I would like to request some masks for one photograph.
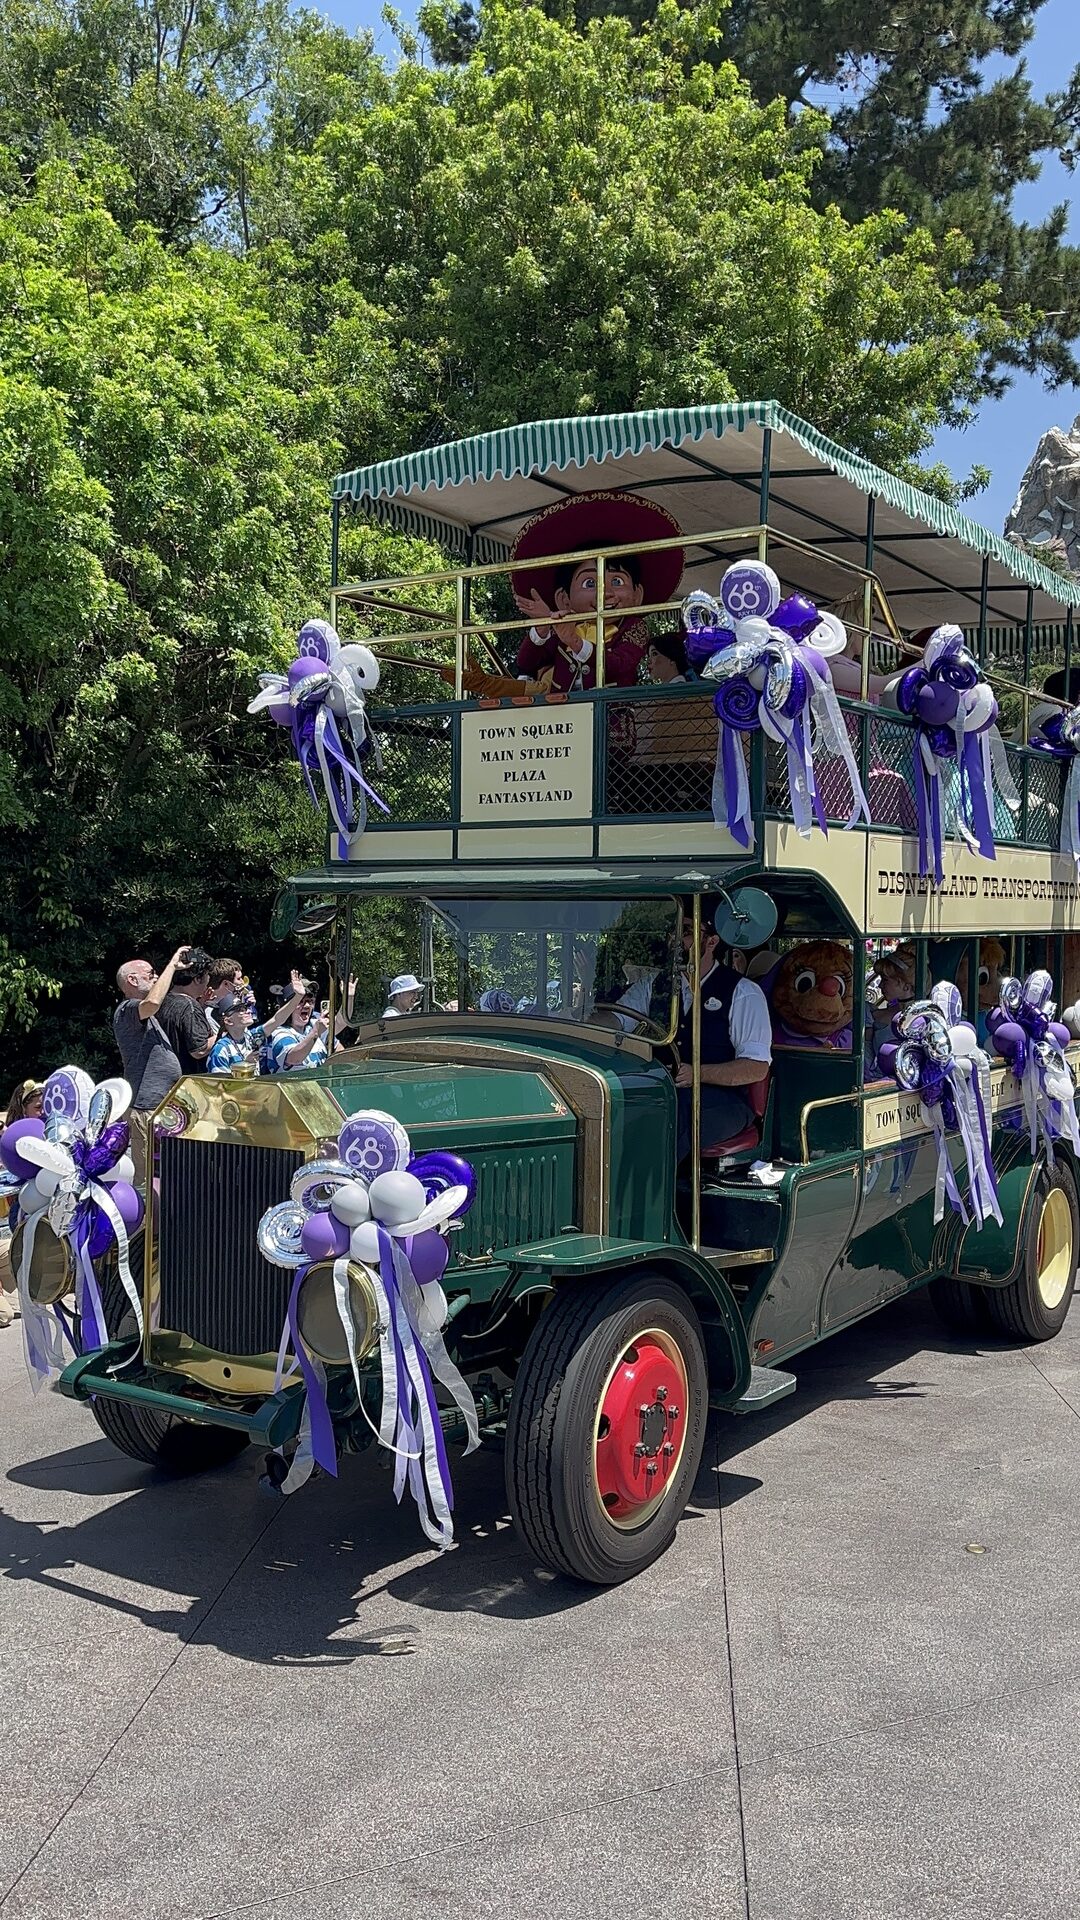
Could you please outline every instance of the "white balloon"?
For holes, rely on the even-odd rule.
[[[1061,1016],[1062,1023],[1066,1025],[1074,1038],[1080,1038],[1080,1002],[1076,1002],[1063,1010]]]
[[[950,1027],[950,1035],[954,1056],[959,1059],[970,1058],[978,1049],[978,1038],[975,1030],[967,1021]]]
[[[43,1210],[49,1203],[51,1196],[42,1192],[37,1178],[26,1183],[19,1191],[18,1200],[19,1209],[25,1217]]]
[[[371,1214],[378,1220],[390,1226],[399,1226],[418,1217],[426,1206],[426,1192],[419,1179],[403,1170],[378,1175],[372,1182],[369,1191]]]
[[[987,683],[981,683],[963,696],[964,708],[964,725],[966,733],[977,731],[989,721],[994,709],[994,693]]]
[[[74,1163],[66,1149],[56,1143],[34,1136],[25,1136],[18,1141],[20,1156],[37,1167],[62,1175],[73,1171]]]
[[[448,1301],[442,1286],[436,1281],[423,1286],[420,1290],[420,1303],[417,1315],[418,1330],[422,1333],[437,1333],[445,1324],[448,1311]]]
[[[124,1154],[118,1160],[113,1167],[100,1176],[102,1183],[107,1184],[120,1181],[131,1183],[135,1180],[135,1162],[129,1154]]]
[[[335,664],[339,667],[347,667],[352,673],[360,688],[365,691],[370,691],[378,686],[380,678],[380,668],[377,658],[371,650],[361,644],[351,643],[342,647]]]
[[[350,1227],[356,1227],[370,1219],[371,1208],[367,1189],[361,1181],[357,1180],[343,1184],[336,1190],[330,1203],[330,1213],[340,1222]]]
[[[52,1199],[60,1187],[62,1175],[52,1169],[42,1168],[38,1172],[32,1185],[45,1202]]]
[[[343,717],[347,711],[348,699],[345,688],[336,683],[331,686],[325,702],[332,712],[339,717]]]
[[[367,1220],[353,1229],[350,1239],[350,1253],[351,1257],[369,1266],[379,1267],[379,1250],[378,1229],[375,1222]]]
[[[806,636],[806,643],[813,647],[826,659],[840,654],[845,650],[847,639],[846,628],[837,615],[827,610],[820,613],[818,625]]]
[[[747,618],[737,620],[735,630],[738,641],[758,645],[767,645],[775,639],[776,631],[770,625],[769,621],[759,616],[748,616]]]

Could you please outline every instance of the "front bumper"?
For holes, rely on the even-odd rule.
[[[130,1358],[130,1343],[113,1343],[70,1362],[57,1381],[57,1391],[72,1399],[85,1401],[100,1396],[142,1405],[189,1422],[243,1431],[253,1441],[276,1451],[296,1438],[302,1415],[305,1394],[301,1385],[285,1388],[259,1402],[240,1405],[222,1400],[206,1400],[156,1383],[158,1377],[143,1370],[118,1373],[112,1370]]]

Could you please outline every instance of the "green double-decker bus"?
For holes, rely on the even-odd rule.
[[[383,672],[367,708],[383,766],[369,778],[386,805],[347,846],[328,833],[326,864],[294,876],[274,907],[280,938],[322,928],[345,1042],[319,1069],[184,1079],[157,1118],[142,1264],[145,1333],[135,1362],[126,1335],[68,1365],[61,1384],[130,1455],[196,1468],[254,1441],[284,1478],[303,1427],[306,1386],[278,1363],[291,1277],[259,1248],[258,1224],[302,1165],[327,1154],[350,1115],[393,1115],[417,1152],[452,1153],[473,1169],[474,1201],[450,1235],[442,1340],[471,1391],[481,1434],[505,1448],[508,1507],[537,1561],[589,1583],[619,1582],[650,1563],[670,1542],[695,1480],[709,1411],[745,1416],[797,1390],[797,1355],[906,1291],[928,1284],[949,1321],[1037,1341],[1059,1330],[1072,1298],[1080,1229],[1078,1171],[1068,1137],[1033,1145],[1020,1080],[992,1053],[986,1119],[1002,1222],[940,1202],[940,1142],[920,1093],[883,1074],[877,1055],[895,1007],[923,1003],[935,983],[953,983],[982,1042],[1002,981],[1046,970],[1061,1008],[1080,997],[1080,893],[1075,862],[1061,851],[1068,759],[1027,744],[1038,710],[1069,707],[1076,586],[962,516],[836,446],[771,402],[527,425],[341,475],[333,487],[333,627],[375,653]],[[812,744],[820,816],[800,832],[789,755],[765,727],[742,736],[746,807],[740,832],[720,803],[716,690],[688,662],[683,603],[694,589],[714,600],[727,567],[753,561],[847,633],[842,670],[828,662],[849,753],[822,734]],[[942,624],[956,627],[997,698],[1012,800],[994,802],[992,856],[951,831],[958,797],[946,790],[941,879],[920,869],[918,727],[890,692]],[[351,1340],[336,1314],[308,1317],[338,1452],[374,1445],[383,1386],[377,1294],[362,1260],[350,1262]],[[739,1124],[717,1130],[709,1098],[707,963],[716,952],[770,1009],[772,1042],[738,1086]],[[438,544],[445,564],[409,579],[350,580],[347,563],[355,514]],[[969,1198],[959,1133],[945,1144],[962,1203]],[[462,1409],[440,1394],[440,1423],[452,1450]],[[853,822],[848,753],[870,811]],[[562,508],[592,501],[587,542]]]

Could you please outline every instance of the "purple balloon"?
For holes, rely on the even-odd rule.
[[[127,1152],[130,1142],[129,1126],[125,1120],[110,1124],[103,1130],[97,1141],[86,1153],[82,1162],[83,1171],[87,1178],[97,1180],[114,1166],[121,1155]]]
[[[133,1232],[141,1223],[144,1211],[144,1204],[141,1196],[133,1185],[125,1181],[118,1181],[111,1184],[108,1190],[113,1203],[129,1232]]]
[[[449,1247],[444,1237],[436,1231],[432,1230],[415,1236],[405,1242],[405,1251],[417,1283],[422,1286],[437,1282],[441,1279],[449,1260]]]
[[[462,1216],[471,1207],[476,1191],[476,1175],[470,1163],[456,1155],[446,1152],[432,1152],[411,1158],[406,1169],[422,1182],[429,1200],[451,1187],[461,1185],[467,1188],[467,1197],[460,1210]]]
[[[820,616],[816,606],[800,593],[794,593],[782,601],[770,618],[770,623],[797,638],[811,631],[818,623]]]
[[[287,671],[287,676],[290,688],[294,688],[303,680],[313,675],[324,674],[326,664],[319,660],[309,657],[299,657],[290,664]]]
[[[94,1204],[87,1244],[87,1250],[91,1259],[98,1259],[107,1253],[114,1240],[114,1230],[104,1210]]]
[[[733,631],[729,628],[689,628],[684,635],[687,658],[689,663],[696,667],[702,666],[715,654],[731,644],[734,638]]]
[[[1048,1030],[1064,1049],[1071,1043],[1073,1037],[1067,1027],[1059,1021],[1052,1021]]]
[[[896,687],[895,696],[899,710],[905,714],[911,714],[915,709],[915,700],[920,689],[926,682],[927,677],[922,666],[913,666],[904,673]]]
[[[883,1075],[893,1077],[896,1056],[899,1050],[898,1044],[894,1042],[884,1042],[878,1050],[877,1059]]]
[[[25,1159],[18,1150],[20,1141],[31,1137],[39,1139],[45,1139],[45,1125],[40,1119],[29,1118],[17,1121],[6,1127],[0,1135],[0,1160],[9,1173],[23,1181],[33,1179],[38,1171],[37,1164]]]
[[[928,727],[947,726],[952,722],[958,709],[960,697],[957,689],[942,681],[927,681],[916,693],[914,705],[919,720]]]
[[[1019,1023],[1007,1019],[995,1023],[992,1034],[993,1042],[996,1050],[1007,1062],[1016,1057],[1022,1058],[1026,1048],[1026,1035],[1023,1028]]]
[[[309,1262],[315,1262],[335,1259],[349,1252],[350,1228],[326,1211],[310,1215],[306,1220],[300,1234],[301,1245]]]
[[[292,718],[292,710],[287,699],[281,699],[273,702],[265,709],[272,721],[279,726],[287,727],[291,726]]]

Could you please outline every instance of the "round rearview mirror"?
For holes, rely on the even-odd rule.
[[[747,887],[722,896],[722,902],[714,917],[715,930],[724,946],[747,951],[764,946],[775,932],[778,922],[778,909],[771,897],[759,889]]]
[[[295,921],[293,931],[300,936],[309,936],[323,931],[331,925],[337,912],[337,903],[333,900],[327,901],[323,900],[314,902],[300,910]]]

